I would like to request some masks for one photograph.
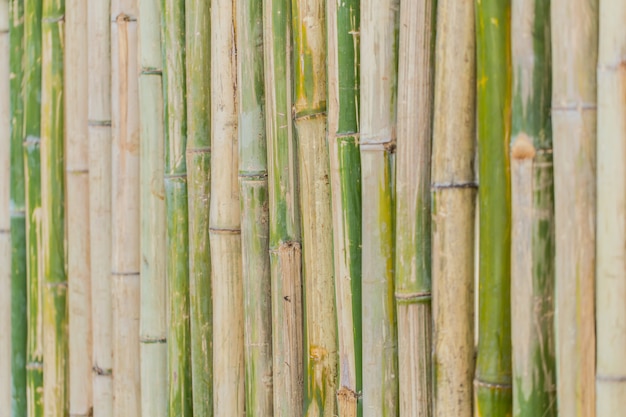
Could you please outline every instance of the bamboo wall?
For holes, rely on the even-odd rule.
[[[620,416],[626,408],[626,94],[626,6],[614,0],[235,0],[0,0],[0,417],[308,416],[339,417]]]

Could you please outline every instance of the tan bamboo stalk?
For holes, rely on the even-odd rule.
[[[236,33],[235,0],[211,0],[211,117],[211,151],[210,247],[212,263],[213,315],[213,412],[215,416],[244,416],[244,375],[243,344],[244,332],[240,216],[238,177],[238,149],[236,59],[235,39]]]
[[[594,279],[595,275],[596,133],[596,76],[598,31],[597,0],[552,0],[551,7],[552,61],[552,118],[554,149],[556,261],[555,270],[555,308],[557,375],[557,399],[560,415],[594,417],[595,411],[595,365]]]
[[[72,220],[67,229],[67,238],[69,337],[69,413],[73,416],[89,416],[92,408],[91,302],[89,228],[89,166],[87,56],[85,52],[88,48],[87,15],[87,2],[80,0],[66,0],[65,29],[64,81],[65,89],[65,133],[67,198],[66,203],[66,218]]]
[[[473,413],[472,401],[473,397],[472,385],[474,365],[474,244],[476,183],[474,167],[475,145],[475,38],[474,4],[468,1],[438,0],[437,35],[435,51],[436,64],[432,153],[432,271],[433,293],[433,332],[434,402],[433,415],[439,417],[471,417]]]
[[[398,403],[397,335],[394,296],[394,226],[393,193],[394,154],[396,139],[396,97],[397,39],[399,8],[399,0],[363,0],[361,4],[361,84],[360,141],[362,176],[362,246],[362,261],[363,389],[364,416],[396,415]]]
[[[626,18],[626,3],[600,0],[599,13],[600,20],[598,61],[597,186],[597,236],[596,329],[597,333],[596,392],[596,416],[601,417],[616,416],[624,413],[626,406],[626,361],[622,353],[626,350],[626,314],[623,301],[626,296],[626,227],[624,215],[626,204],[626,121],[624,117],[626,110],[626,68],[624,64],[624,55],[626,51],[626,34],[623,29]]]
[[[137,2],[133,0],[113,0],[111,4],[111,43],[112,73],[111,92],[112,114],[112,209],[111,217],[112,233],[112,250],[111,273],[113,325],[112,347],[114,375],[113,382],[113,416],[141,416],[139,319],[140,299],[140,232],[139,193],[139,142],[138,63]]]
[[[167,417],[168,388],[167,381],[167,343],[166,301],[165,246],[166,236],[164,173],[164,132],[161,39],[161,0],[139,0],[139,47],[140,51],[139,96],[141,130],[140,135],[140,142],[141,257],[141,310],[140,319],[141,367],[141,412],[144,417]]]
[[[92,381],[94,417],[113,417],[112,368],[112,316],[111,293],[111,175],[111,93],[110,0],[102,0],[88,3],[88,99],[89,185],[89,254],[91,270],[92,364],[93,375]]]

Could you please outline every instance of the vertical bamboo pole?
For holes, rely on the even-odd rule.
[[[335,291],[337,314],[339,387],[337,394],[339,416],[362,416],[362,404],[360,393],[362,388],[361,283],[361,173],[358,139],[359,125],[359,48],[360,0],[348,0],[343,2],[327,1],[327,41],[328,113],[327,128],[330,163],[332,200]]]
[[[597,358],[596,367],[596,415],[600,417],[620,415],[626,407],[626,362],[621,354],[626,348],[626,318],[623,301],[626,294],[626,254],[624,245],[626,238],[624,211],[626,204],[626,124],[624,118],[626,107],[626,68],[624,64],[626,45],[623,23],[626,18],[626,5],[622,2],[612,2],[601,0],[599,4],[599,18],[601,24],[599,28],[598,72],[597,169],[597,264],[596,303]]]
[[[111,87],[112,119],[112,180],[111,184],[112,204],[111,220],[112,238],[111,278],[113,325],[112,329],[113,379],[113,416],[141,416],[139,319],[140,307],[140,233],[139,192],[139,142],[138,95],[137,4],[136,0],[113,0],[111,4],[111,47],[112,69]]]
[[[296,152],[291,114],[292,104],[291,8],[291,0],[264,0],[263,5],[263,17],[265,99],[269,201],[269,222],[272,318],[273,396],[274,415],[278,417],[288,417],[302,413],[303,401],[302,295],[300,213],[298,198],[298,178]]]
[[[433,415],[440,417],[456,416],[461,417],[472,417],[472,381],[474,369],[474,239],[476,185],[474,168],[475,148],[475,28],[473,1],[438,0],[437,35],[435,51],[436,64],[432,154],[432,272],[433,294],[433,358],[434,376]]]
[[[68,413],[68,360],[67,278],[65,244],[65,190],[64,167],[65,158],[64,139],[64,86],[63,82],[64,46],[64,26],[65,0],[44,0],[42,12],[42,88],[41,121],[42,225],[43,236],[41,252],[44,284],[43,293],[43,320],[44,376],[44,416],[49,417],[65,417]]]
[[[554,339],[554,208],[552,150],[550,112],[551,96],[549,1],[514,0],[512,4],[512,40],[513,88],[511,152],[512,208],[511,286],[513,377],[513,414],[518,417],[545,416],[556,416],[556,381]]]
[[[300,172],[299,183],[302,214],[302,230],[304,254],[304,353],[305,357],[304,396],[304,412],[306,416],[332,416],[336,414],[337,365],[337,339],[332,242],[332,224],[329,151],[325,135],[326,127],[326,69],[325,10],[323,1],[315,0],[292,1],[292,21],[294,45],[294,121],[297,135],[298,160]]]
[[[398,399],[397,333],[394,299],[394,200],[393,192],[394,156],[396,142],[396,102],[399,0],[363,0],[361,4],[361,82],[360,145],[362,172],[362,244],[363,248],[362,255],[363,387],[364,416],[397,415]]]
[[[27,400],[28,416],[43,416],[43,308],[42,304],[43,284],[43,277],[41,268],[42,250],[41,150],[40,146],[41,128],[41,94],[42,78],[41,60],[42,34],[41,30],[42,0],[25,0],[24,37],[23,45],[25,53],[23,90],[24,102],[24,122],[23,145],[25,169],[26,203],[27,210],[26,219],[27,241],[27,271],[28,291],[27,302],[28,314],[27,357]]]
[[[557,399],[560,415],[593,417],[595,413],[595,386],[591,381],[595,380],[595,322],[594,318],[595,254],[596,90],[596,77],[598,29],[598,0],[578,0],[572,1],[552,0],[551,7],[552,61],[552,122],[553,126],[556,254],[555,275],[555,304],[557,380]]]
[[[69,351],[69,413],[73,416],[89,416],[93,407],[92,392],[92,363],[91,300],[89,232],[89,178],[88,105],[87,56],[85,52],[88,48],[87,15],[87,3],[83,0],[66,0],[65,28],[64,83],[66,92],[65,101],[65,112],[66,182],[67,188],[66,215],[71,221],[67,228],[68,317]]]
[[[509,43],[510,35],[510,0],[476,0],[477,64],[477,111],[480,185],[479,192],[479,330],[478,351],[474,383],[475,391],[475,408],[478,416],[510,415],[512,411],[512,382],[510,312],[510,179],[508,146],[510,138],[511,112],[511,56]]]
[[[395,262],[396,284],[395,290],[398,318],[398,362],[407,365],[399,367],[399,415],[432,416],[432,312],[431,271],[431,204],[430,197],[432,114],[434,83],[434,59],[436,2],[431,0],[401,2],[400,15],[398,90],[396,194],[396,255]]]
[[[162,26],[165,109],[165,123],[166,129],[165,144],[165,198],[167,223],[166,240],[167,249],[166,264],[168,287],[168,357],[169,415],[192,416],[192,395],[190,364],[191,348],[189,306],[189,247],[187,173],[185,156],[187,137],[185,82],[185,3],[177,0],[163,0],[162,5]]]
[[[167,306],[166,301],[167,289],[165,255],[166,251],[166,232],[164,170],[165,151],[164,142],[164,119],[161,30],[161,0],[139,0],[139,52],[140,56],[139,89],[140,121],[140,179],[141,253],[142,259],[140,271],[141,281],[140,335],[141,387],[141,412],[144,417],[167,417],[168,392],[167,375]]]
[[[211,162],[210,245],[212,264],[213,312],[213,396],[213,411],[215,416],[244,416],[244,328],[239,194],[237,177],[238,151],[236,60],[236,9],[234,0],[213,0],[211,4],[211,116]]]
[[[237,37],[237,75],[239,114],[239,155],[239,179],[241,207],[244,323],[245,403],[246,416],[273,416],[271,282],[269,252],[269,223],[267,156],[264,115],[265,98],[264,89],[262,0],[241,0],[236,3],[238,32]]]
[[[111,261],[112,238],[111,225],[111,153],[112,149],[111,136],[111,89],[110,0],[102,0],[88,3],[88,105],[88,114],[89,206],[89,250],[91,285],[92,351],[92,382],[94,417],[113,417],[112,369],[112,338]]]

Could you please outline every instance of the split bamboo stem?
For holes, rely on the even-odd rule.
[[[43,292],[43,345],[45,362],[43,366],[44,380],[44,417],[65,417],[68,413],[68,353],[67,278],[65,244],[65,191],[64,168],[65,159],[64,136],[64,29],[65,0],[43,0],[42,13],[42,79],[41,128],[42,228],[43,234],[41,260],[44,287]]]
[[[431,262],[431,202],[430,198],[432,115],[434,84],[434,53],[436,21],[436,2],[431,0],[401,2],[398,77],[398,99],[396,181],[396,226],[395,291],[398,319],[398,362],[405,365],[399,367],[399,415],[431,417],[433,384],[432,375],[432,307]]]
[[[513,377],[513,415],[517,417],[546,416],[556,417],[556,381],[554,337],[554,209],[552,147],[550,112],[551,97],[550,50],[550,1],[514,0],[512,4],[512,42],[513,88],[511,152],[512,204],[511,288]]]
[[[209,228],[211,141],[210,98],[211,44],[211,2],[203,0],[189,0],[186,4],[186,56],[187,118],[188,140],[186,149],[188,180],[189,235],[190,295],[191,367],[193,408],[195,416],[207,416],[212,414],[213,406],[212,394],[213,380],[212,355],[213,349],[211,271]]]
[[[594,294],[595,280],[596,138],[596,77],[598,29],[597,0],[551,1],[552,67],[552,123],[553,127],[556,255],[555,274],[555,314],[556,336],[557,399],[560,415],[593,417],[595,413],[595,372],[595,345]]]
[[[213,413],[217,416],[244,416],[244,326],[240,210],[237,170],[238,164],[237,93],[236,70],[236,33],[235,0],[212,0],[211,5],[211,152],[210,246],[212,265],[213,314],[213,371]]]
[[[102,0],[88,4],[88,86],[88,117],[89,203],[89,248],[91,291],[92,347],[92,370],[93,412],[95,417],[113,417],[112,365],[112,335],[111,252],[112,248],[111,215],[112,146],[111,129],[111,53],[110,36],[111,24],[109,16],[110,10],[110,0]]]
[[[458,2],[454,0],[438,0],[437,29],[435,56],[436,63],[432,155],[432,267],[433,299],[433,361],[434,375],[433,414],[438,417],[473,417],[473,396],[472,383],[474,368],[474,280],[475,204],[476,188],[474,163],[475,155],[475,33],[474,6],[472,2]]]
[[[24,113],[23,152],[26,176],[25,181],[26,191],[27,271],[28,291],[27,300],[28,316],[27,333],[27,403],[28,415],[39,417],[43,415],[43,294],[43,276],[41,268],[42,254],[42,229],[41,170],[41,150],[40,146],[41,128],[41,98],[42,74],[41,63],[42,33],[41,28],[42,0],[25,0],[24,33],[23,45],[25,54],[23,81]]]
[[[139,145],[138,60],[137,2],[133,0],[113,0],[111,4],[111,48],[112,70],[111,84],[112,150],[111,212],[112,248],[111,256],[112,326],[113,382],[113,416],[141,416],[139,321],[140,317],[140,250]]]
[[[510,141],[511,109],[511,74],[510,29],[510,0],[476,0],[477,63],[477,111],[480,185],[479,192],[479,317],[478,350],[474,383],[475,393],[475,409],[478,416],[503,416],[512,414],[511,314],[510,305],[510,257],[511,229],[510,177],[508,145]]]
[[[304,301],[304,415],[309,416],[336,416],[337,364],[337,329],[334,296],[334,284],[330,171],[329,151],[326,139],[326,68],[325,11],[324,2],[319,0],[292,1],[292,18],[294,54],[294,94],[294,124],[297,136],[298,163],[300,172],[299,183],[304,259],[303,297]]]
[[[185,3],[177,0],[163,0],[162,5],[162,26],[165,114],[166,135],[165,140],[165,199],[167,224],[166,239],[166,270],[168,286],[168,356],[169,414],[179,416],[192,416],[191,355],[189,300],[189,236],[188,213],[187,171],[185,158],[187,138],[187,115],[185,90]]]
[[[140,181],[141,253],[142,259],[140,271],[141,281],[140,333],[141,389],[141,411],[143,417],[166,417],[168,411],[167,338],[167,289],[165,256],[166,250],[166,232],[164,170],[165,151],[164,142],[164,116],[161,35],[161,0],[139,0],[139,52],[140,56],[139,91],[140,121]]]
[[[85,52],[88,48],[87,15],[88,3],[83,0],[66,0],[65,27],[64,81],[65,91],[65,144],[66,150],[65,179],[67,188],[66,207],[66,217],[72,221],[67,229],[68,319],[69,351],[69,412],[71,416],[90,416],[93,407],[92,392],[92,354],[90,261],[89,196],[89,162],[87,56]]]
[[[362,404],[360,393],[362,389],[361,270],[361,172],[358,140],[359,124],[359,44],[360,0],[350,0],[341,2],[330,1],[326,3],[328,52],[327,57],[328,97],[327,133],[329,150],[332,200],[335,291],[337,313],[339,388],[337,392],[338,410],[340,416],[362,416]]]
[[[600,0],[599,5],[599,17],[601,24],[599,28],[598,75],[597,172],[597,238],[596,329],[597,333],[596,378],[596,415],[600,417],[619,415],[626,407],[626,362],[621,354],[626,348],[626,316],[623,309],[623,301],[626,296],[626,283],[624,279],[626,271],[626,254],[624,244],[626,240],[626,229],[624,219],[624,209],[626,205],[626,124],[623,116],[626,109],[626,99],[624,93],[626,86],[626,68],[624,58],[626,50],[626,36],[624,36],[623,23],[626,18],[626,5],[621,2],[611,2]]]
[[[236,3],[238,32],[237,37],[237,75],[239,114],[239,155],[239,175],[242,240],[244,327],[245,399],[246,416],[273,416],[271,283],[269,249],[269,221],[267,155],[264,115],[265,98],[264,89],[262,0],[241,0]]]
[[[265,103],[269,205],[269,225],[272,311],[273,401],[274,415],[278,417],[288,417],[301,414],[303,407],[302,287],[300,213],[298,198],[298,178],[296,148],[291,115],[292,107],[291,5],[291,0],[264,0],[263,5],[263,16]]]
[[[362,0],[361,5],[361,62],[360,71],[361,79],[360,146],[362,174],[362,224],[367,226],[362,230],[362,287],[363,363],[363,404],[365,417],[396,415],[398,411],[398,382],[397,335],[394,296],[394,156],[396,140],[396,113],[397,81],[399,0]]]

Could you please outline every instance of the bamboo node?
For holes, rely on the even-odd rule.
[[[511,150],[511,154],[512,158],[518,160],[531,159],[535,157],[536,152],[532,142],[528,135],[522,132],[523,133],[518,134],[516,138],[513,143]]]

